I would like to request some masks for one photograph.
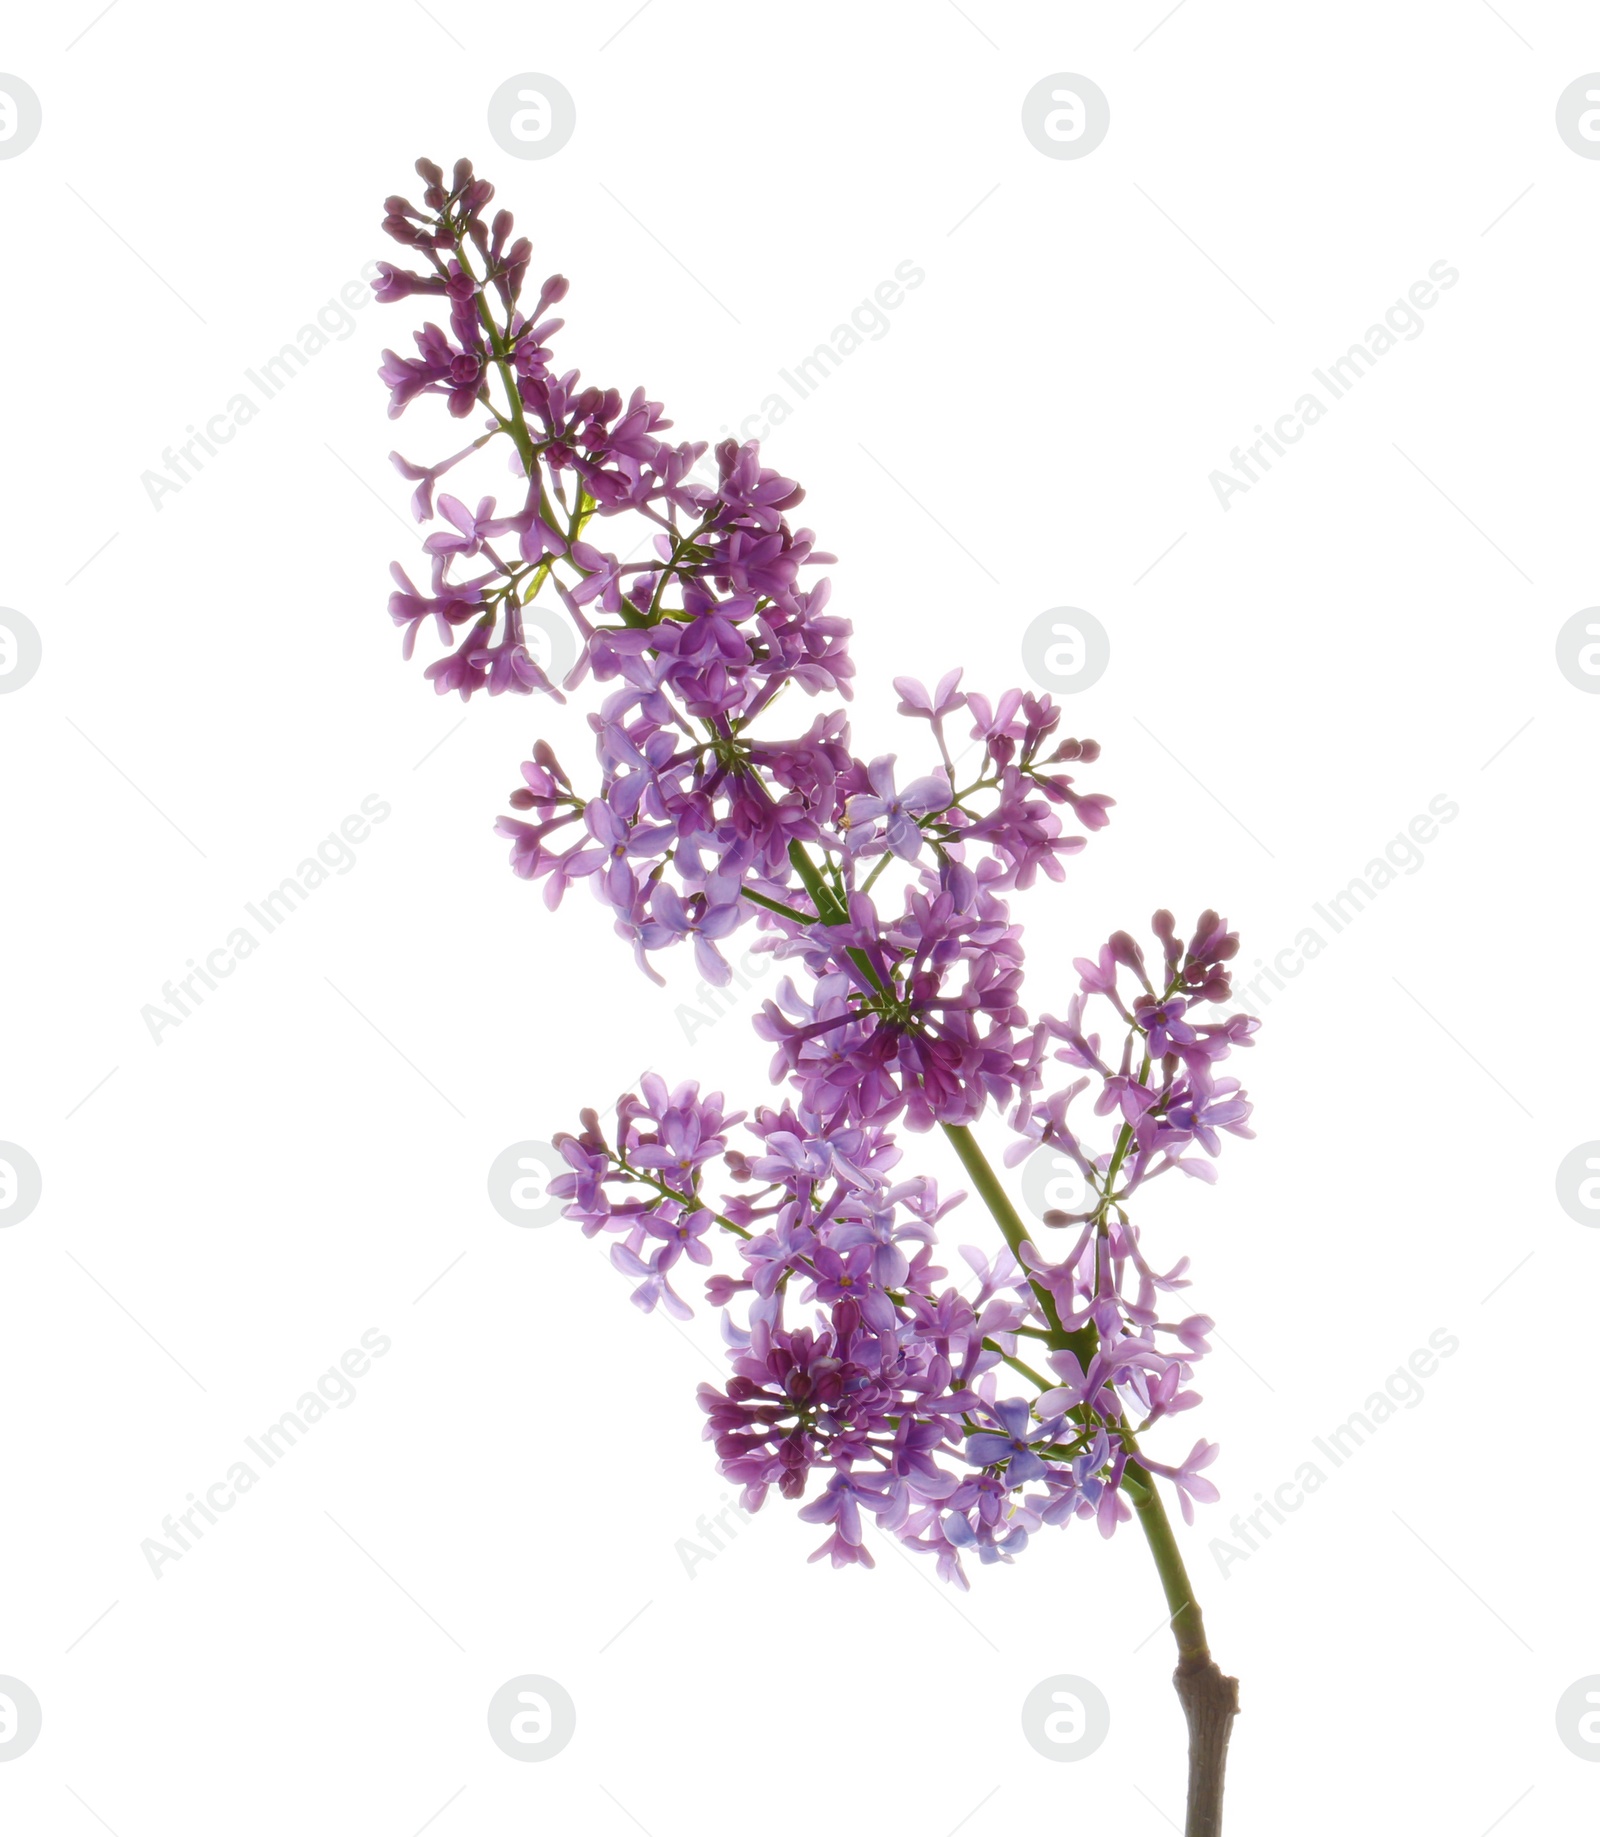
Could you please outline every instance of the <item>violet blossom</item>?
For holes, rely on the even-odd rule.
[[[440,692],[555,693],[523,647],[522,614],[534,602],[570,619],[579,654],[562,688],[585,691],[596,766],[581,787],[540,741],[499,824],[516,871],[554,904],[584,882],[651,979],[658,958],[687,943],[700,977],[727,982],[726,942],[744,927],[787,971],[755,1019],[780,1104],[728,1115],[721,1095],[648,1076],[605,1127],[591,1110],[557,1144],[568,1168],[551,1187],[586,1234],[604,1235],[640,1309],[687,1317],[695,1281],[724,1313],[730,1375],[698,1393],[719,1469],[755,1511],[774,1488],[829,1534],[815,1556],[869,1568],[868,1523],[966,1586],[965,1559],[1010,1563],[1050,1529],[1085,1519],[1108,1537],[1136,1514],[1170,1566],[1157,1480],[1170,1487],[1186,1519],[1217,1496],[1209,1441],[1166,1463],[1145,1453],[1145,1437],[1200,1403],[1192,1382],[1213,1323],[1180,1307],[1188,1259],[1163,1270],[1147,1256],[1130,1204],[1143,1185],[1172,1171],[1209,1181],[1225,1136],[1249,1138],[1250,1102],[1221,1063],[1252,1042],[1256,1021],[1226,1010],[1238,937],[1208,910],[1185,941],[1167,911],[1153,915],[1154,952],[1121,930],[1074,963],[1078,981],[1062,1016],[1027,1004],[1023,939],[1007,895],[1064,874],[1113,806],[1069,771],[1098,761],[1098,743],[1064,735],[1049,696],[895,678],[912,761],[854,755],[845,706],[854,688],[849,622],[834,611],[815,535],[790,521],[805,493],[750,442],[682,442],[646,393],[586,384],[556,360],[558,275],[521,305],[531,249],[465,161],[450,175],[421,160],[422,207],[390,198],[384,225],[421,267],[381,266],[380,301],[420,298],[448,322],[423,324],[413,358],[384,353],[394,417],[431,398],[483,431],[432,466],[395,456],[427,534],[428,592],[396,566],[390,608],[408,659],[423,632],[449,649],[425,671]],[[945,1130],[1006,1241],[996,1253],[962,1245],[969,1273],[955,1278],[941,1260],[937,1227],[960,1198],[901,1170],[896,1129]],[[1076,1213],[1046,1213],[1037,1240],[1017,1216],[970,1130],[986,1116],[1011,1130],[1010,1165],[1045,1147],[1074,1161],[1089,1197]],[[433,495],[443,473],[492,450],[514,479],[509,498]],[[950,751],[971,741],[976,758],[959,770]]]

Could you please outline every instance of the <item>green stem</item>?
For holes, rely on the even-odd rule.
[[[1125,1470],[1138,1519],[1150,1547],[1168,1606],[1171,1625],[1181,1661],[1204,1663],[1209,1657],[1203,1622],[1169,1518],[1150,1474],[1137,1460],[1130,1459]],[[945,1131],[975,1189],[988,1208],[1012,1252],[1021,1261],[1021,1246],[1029,1239],[1027,1229],[984,1152],[966,1125],[944,1125]],[[1091,1326],[1070,1334],[1064,1329],[1052,1293],[1039,1282],[1031,1283],[1050,1327],[1050,1344],[1074,1352],[1085,1370],[1094,1353],[1095,1329]]]
[[[1034,1384],[1041,1393],[1051,1388],[1051,1381],[1019,1359],[1005,1353],[998,1343],[991,1339],[985,1338],[982,1343],[986,1349],[996,1352],[1002,1360]]]
[[[799,841],[791,841],[789,849],[790,860],[812,900],[822,923],[837,925],[844,922],[847,914],[808,853]]]
[[[1124,1475],[1135,1483],[1130,1490],[1137,1516],[1150,1547],[1169,1610],[1169,1619],[1181,1661],[1204,1662],[1210,1657],[1201,1610],[1196,1601],[1169,1517],[1151,1475],[1137,1460],[1129,1460]]]
[[[815,915],[801,912],[794,908],[772,900],[746,887],[742,889],[743,897],[756,906],[799,922],[808,926],[817,922]]]
[[[648,1171],[635,1168],[619,1154],[616,1159],[617,1166],[633,1181],[649,1186],[665,1198],[675,1201],[690,1212],[702,1205],[696,1194],[683,1194],[657,1179]],[[709,1211],[714,1222],[724,1229],[748,1241],[753,1234],[711,1208],[703,1208]]]
[[[994,1219],[1013,1254],[1022,1263],[1022,1247],[1030,1235],[987,1158],[967,1125],[945,1124],[944,1132],[960,1159],[964,1169]],[[1062,1324],[1053,1294],[1044,1285],[1029,1278],[1049,1327],[1048,1341],[1054,1349],[1072,1350],[1085,1368],[1095,1352],[1093,1327],[1069,1333]]]

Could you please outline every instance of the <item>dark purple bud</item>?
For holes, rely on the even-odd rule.
[[[1166,909],[1160,909],[1152,916],[1152,929],[1162,944],[1163,955],[1169,976],[1182,958],[1183,947],[1176,934],[1174,915]]]
[[[1135,939],[1125,931],[1118,931],[1111,934],[1108,944],[1116,961],[1133,972],[1147,991],[1152,990],[1146,971],[1143,951]]]
[[[1126,931],[1120,930],[1112,933],[1108,941],[1115,960],[1138,973],[1142,972],[1144,964],[1143,952],[1136,940]]]
[[[1079,739],[1069,737],[1061,742],[1051,757],[1051,763],[1076,760],[1091,764],[1098,759],[1102,750],[1099,743],[1092,739]]]
[[[1219,915],[1214,910],[1208,909],[1201,914],[1189,947],[1189,957],[1207,961],[1210,946],[1218,935],[1225,931],[1225,927]]]
[[[412,271],[399,269],[388,263],[378,261],[379,278],[372,283],[376,299],[382,303],[391,303],[418,293],[441,291],[443,284],[439,277],[422,275]]]
[[[561,767],[553,750],[546,741],[541,739],[533,746],[533,758],[535,763],[569,788],[571,782]]]

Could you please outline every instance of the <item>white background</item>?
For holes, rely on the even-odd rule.
[[[1594,599],[1596,213],[1600,171],[1556,134],[1556,96],[1600,62],[1592,9],[1545,0],[1328,6],[869,4],[438,5],[217,7],[78,1],[9,16],[0,61],[43,99],[42,135],[0,172],[9,241],[1,598],[43,633],[44,667],[0,706],[7,965],[0,1129],[43,1169],[43,1202],[0,1238],[4,1597],[0,1663],[44,1704],[42,1738],[0,1776],[14,1831],[711,1832],[847,1826],[995,1832],[1101,1819],[1155,1837],[1181,1818],[1183,1738],[1155,1578],[1142,1542],[1074,1525],[954,1597],[884,1543],[874,1574],[805,1565],[819,1534],[778,1500],[691,1580],[676,1547],[723,1498],[694,1401],[717,1325],[638,1318],[618,1277],[572,1227],[519,1231],[490,1208],[485,1171],[508,1143],[548,1135],[652,1066],[760,1100],[767,1056],[739,1012],[686,1040],[687,964],[655,991],[581,892],[552,919],[490,830],[536,732],[583,760],[583,705],[435,700],[386,620],[387,561],[416,552],[388,448],[433,458],[458,430],[430,403],[391,429],[374,366],[423,315],[370,305],[197,476],[154,508],[141,478],[377,255],[382,197],[415,189],[413,157],[471,155],[571,290],[561,360],[663,399],[684,436],[719,438],[906,259],[927,281],[770,438],[768,458],[799,479],[856,638],[858,751],[901,745],[887,679],[964,664],[975,687],[1021,680],[1020,634],[1043,608],[1087,607],[1111,632],[1112,667],[1068,712],[1106,751],[1089,779],[1120,802],[1063,889],[1026,895],[1035,1008],[1064,1006],[1072,957],[1155,908],[1218,905],[1268,958],[1441,793],[1461,814],[1262,1014],[1248,1073],[1260,1140],[1227,1144],[1218,1188],[1154,1193],[1144,1219],[1159,1261],[1187,1252],[1221,1335],[1191,1427],[1220,1441],[1223,1499],[1184,1540],[1220,1661],[1243,1680],[1228,1793],[1233,1833],[1589,1829],[1600,1779],[1557,1739],[1558,1697],[1600,1666],[1593,1597],[1592,1301],[1600,1240],[1556,1204],[1556,1165],[1600,1130],[1592,1072],[1593,700],[1557,671],[1556,632]],[[216,1528],[155,1580],[139,1546],[374,1326],[393,1350]],[[1460,281],[1271,473],[1222,510],[1207,477],[1442,259]],[[338,875],[158,1046],[140,1013],[372,793],[393,808]],[[1461,1351],[1269,1541],[1223,1579],[1207,1547],[1441,1327]],[[547,1765],[515,1765],[486,1735],[489,1695],[520,1672],[557,1678],[578,1704],[577,1738]],[[577,133],[552,159],[515,161],[487,133],[487,97],[521,71],[553,73],[577,99]],[[1045,159],[1021,132],[1022,96],[1052,72],[1085,72],[1110,97],[1111,133],[1089,158]],[[1060,1672],[1092,1678],[1113,1706],[1105,1747],[1063,1768],[1022,1741],[1021,1699]],[[912,1159],[959,1184],[942,1141]]]

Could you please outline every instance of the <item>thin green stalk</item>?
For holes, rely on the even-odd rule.
[[[993,1168],[967,1125],[945,1124],[944,1129],[965,1170],[994,1219],[1013,1254],[1022,1262],[1021,1246],[1030,1239],[1027,1230]],[[1062,1323],[1053,1294],[1045,1285],[1029,1278],[1049,1327],[1049,1342],[1054,1349],[1072,1350],[1085,1369],[1095,1349],[1092,1326],[1069,1333]]]
[[[1124,1473],[1135,1483],[1130,1490],[1137,1516],[1151,1550],[1169,1610],[1170,1623],[1181,1661],[1205,1662],[1210,1656],[1201,1610],[1195,1598],[1166,1508],[1148,1471],[1137,1460],[1130,1460]]]
[[[1203,1622],[1169,1518],[1149,1472],[1136,1460],[1130,1460],[1126,1470],[1136,1514],[1152,1553],[1169,1610],[1170,1622],[1181,1661],[1204,1662],[1210,1658]],[[989,1210],[1013,1254],[1021,1260],[1021,1247],[1030,1235],[988,1158],[965,1125],[945,1125],[945,1132],[975,1188]],[[1057,1348],[1072,1350],[1085,1370],[1094,1353],[1095,1329],[1091,1326],[1069,1334],[1061,1322],[1053,1294],[1038,1281],[1031,1283],[1050,1327],[1050,1343]]]

